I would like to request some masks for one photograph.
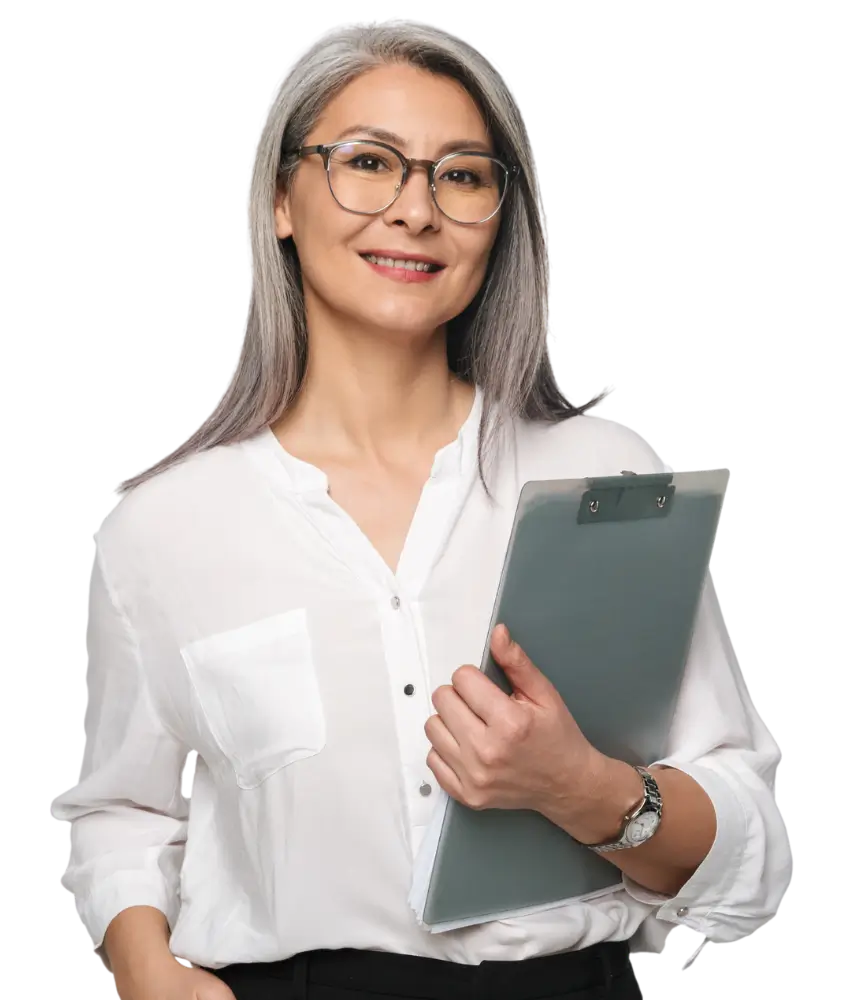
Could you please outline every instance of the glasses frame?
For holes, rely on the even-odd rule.
[[[520,173],[519,164],[509,164],[490,154],[478,151],[456,151],[436,160],[408,158],[395,147],[382,141],[366,139],[347,139],[328,144],[309,145],[282,151],[282,157],[302,157],[314,154],[320,155],[323,160],[330,193],[340,207],[353,214],[376,215],[386,211],[398,198],[403,190],[412,168],[420,166],[427,170],[429,188],[433,202],[440,212],[451,221],[460,225],[479,225],[492,219],[502,207],[512,179]],[[358,144],[381,147],[395,154],[402,163],[402,178],[392,199],[385,206],[370,212],[354,210],[342,204],[334,193],[330,177],[330,159],[334,150],[339,147]],[[499,203],[492,213],[484,218],[475,222],[465,222],[455,219],[443,210],[437,200],[435,178],[437,170],[443,163],[459,156],[478,156],[492,160],[499,164],[506,172],[506,179]],[[286,168],[282,162],[278,172],[283,172]]]

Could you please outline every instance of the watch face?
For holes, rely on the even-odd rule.
[[[634,844],[639,844],[647,840],[653,835],[659,824],[659,817],[657,813],[653,812],[646,812],[639,816],[629,824],[628,832],[627,836],[629,841]]]

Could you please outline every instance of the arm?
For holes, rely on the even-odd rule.
[[[636,847],[605,853],[605,858],[646,889],[670,896],[677,894],[707,856],[716,836],[717,824],[713,802],[703,787],[685,772],[663,765],[649,767],[658,785],[663,801],[662,821],[655,835],[647,842]],[[560,813],[557,802],[546,811],[547,818],[569,832],[576,839],[585,844],[612,842],[620,835],[624,818],[643,797],[643,783],[635,769],[625,762],[602,756],[594,800],[581,824],[577,825],[571,812]]]
[[[115,972],[113,964],[126,963],[131,948],[145,958],[168,949],[168,930],[176,920],[179,907],[179,882],[188,818],[188,803],[181,791],[181,777],[189,749],[168,732],[156,714],[145,677],[137,636],[109,583],[101,549],[97,544],[90,585],[87,641],[88,663],[88,704],[85,720],[86,742],[79,782],[51,803],[52,816],[71,822],[71,853],[61,884],[74,894],[77,910],[106,968]],[[138,929],[141,935],[130,940],[129,929]],[[110,929],[107,954],[106,930]]]
[[[174,959],[169,947],[170,929],[165,913],[158,908],[148,905],[132,905],[121,911],[109,922],[103,941],[106,965],[113,971],[117,981],[140,975],[144,978],[144,970],[163,962],[167,963]]]
[[[115,986],[121,1000],[205,1000],[236,1000],[232,991],[216,976],[203,969],[184,967],[169,950],[169,924],[164,913],[155,907],[144,905],[132,905],[119,913],[110,923],[104,939],[115,978]]]

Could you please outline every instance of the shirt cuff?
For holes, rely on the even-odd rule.
[[[80,903],[79,914],[92,939],[95,954],[100,957],[107,970],[113,972],[103,941],[107,928],[114,917],[123,910],[131,906],[144,905],[155,907],[165,914],[170,930],[174,928],[179,911],[179,900],[177,894],[170,891],[165,879],[151,879],[150,872],[119,872],[98,883],[93,892]]]
[[[745,811],[734,790],[720,772],[705,762],[693,763],[671,757],[656,761],[648,767],[663,765],[674,768],[688,774],[697,781],[712,801],[716,817],[716,835],[710,850],[691,877],[674,897],[646,889],[623,872],[623,884],[629,895],[640,902],[658,907],[655,916],[663,920],[689,927],[703,935],[703,942],[685,964],[685,969],[693,962],[708,940],[714,940],[711,914],[714,907],[724,902],[739,870],[746,839],[747,824]]]

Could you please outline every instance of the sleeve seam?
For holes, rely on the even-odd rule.
[[[140,677],[145,700],[151,716],[161,731],[187,750],[191,749],[172,729],[161,717],[157,709],[150,690],[148,675],[144,665],[137,631],[123,606],[109,577],[104,553],[96,535],[95,537],[95,556],[99,566],[104,585],[110,600],[130,638],[135,663]]]

